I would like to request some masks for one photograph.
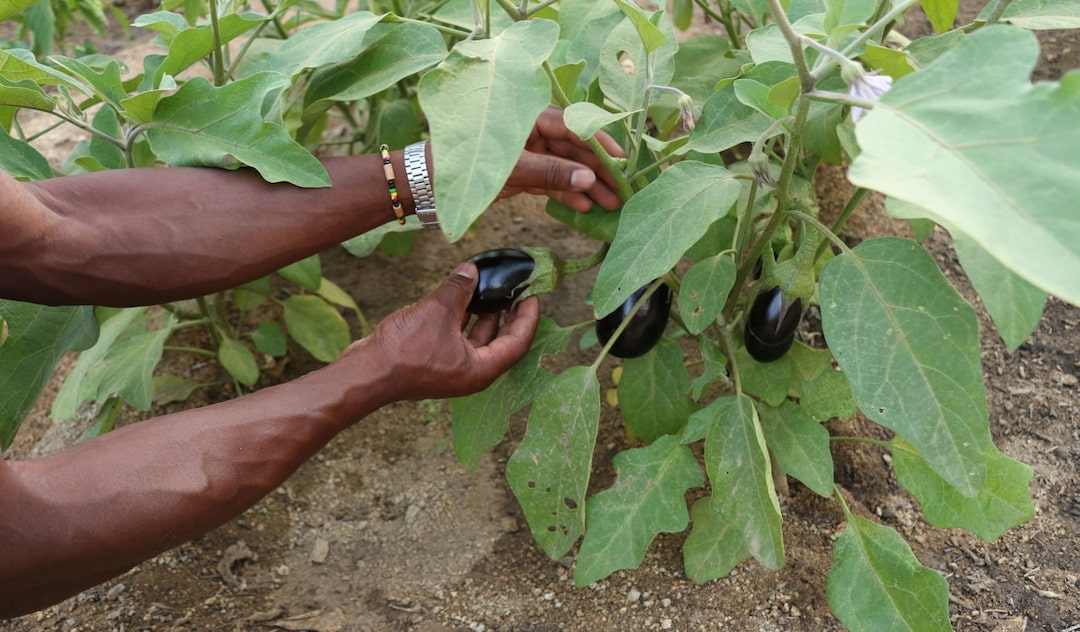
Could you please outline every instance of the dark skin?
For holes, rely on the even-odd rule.
[[[522,301],[511,314],[470,320],[466,307],[476,282],[476,267],[461,264],[433,294],[386,317],[370,336],[354,343],[338,360],[303,377],[237,399],[132,424],[41,459],[0,464],[0,618],[36,611],[120,574],[135,565],[229,521],[277,487],[339,433],[382,406],[397,401],[460,396],[481,391],[527,352],[539,319],[538,299]],[[0,298],[50,304],[143,305],[202,295],[240,285],[393,219],[378,155],[325,160],[334,186],[321,190],[264,183],[255,173],[185,168],[100,173],[22,184],[0,171]],[[558,109],[541,114],[535,132],[500,197],[527,191],[554,197],[578,210],[619,205],[612,183],[586,145],[565,129]],[[413,213],[412,193],[399,184],[403,207]],[[401,152],[392,154],[396,174],[404,174]],[[609,153],[622,153],[610,138],[602,138]]]

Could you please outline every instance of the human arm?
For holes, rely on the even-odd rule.
[[[241,513],[276,487],[341,431],[385,404],[398,400],[448,397],[480,391],[527,352],[538,322],[538,300],[525,300],[500,328],[497,317],[482,317],[464,334],[465,309],[475,283],[476,267],[466,263],[431,296],[390,316],[368,337],[354,344],[339,360],[304,377],[233,400],[129,425],[47,457],[25,462],[0,462],[0,618],[35,611],[119,574],[146,559],[200,535]]]
[[[208,294],[246,283],[394,219],[380,156],[368,155],[323,159],[333,186],[311,189],[265,182],[252,169],[233,171],[205,168],[115,170],[20,184],[0,170],[0,297],[44,304],[146,305]],[[608,176],[588,147],[565,128],[560,110],[548,109],[538,118],[536,129],[500,197],[528,191],[552,196],[585,211],[595,202],[611,210],[619,205]],[[390,153],[405,213],[414,213],[412,194],[406,182],[402,150]],[[618,146],[605,137],[608,148],[618,153]],[[434,178],[432,159],[428,154],[429,171]]]

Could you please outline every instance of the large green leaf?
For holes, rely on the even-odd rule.
[[[387,89],[403,79],[437,64],[445,57],[447,49],[442,35],[433,27],[417,23],[399,23],[368,31],[362,52],[354,58],[320,69],[312,75],[305,93],[305,122],[323,113],[336,102],[360,100]]]
[[[89,399],[96,400],[103,373],[95,369],[103,365],[112,347],[118,343],[129,328],[136,330],[144,329],[146,320],[146,307],[119,310],[102,323],[95,344],[81,353],[74,366],[65,378],[63,383],[52,403],[51,414],[55,420],[68,420],[73,418],[80,404]]]
[[[339,356],[349,344],[351,339],[348,325],[335,308],[319,296],[311,295],[293,295],[284,301],[284,319],[288,333],[317,359],[324,362],[331,362]]]
[[[277,271],[281,276],[307,290],[314,292],[319,289],[322,278],[321,257],[316,254],[286,266]]]
[[[210,54],[219,45],[223,45],[252,29],[268,19],[266,15],[246,12],[244,13],[230,13],[221,17],[218,21],[216,34],[210,24],[186,28],[175,35],[164,61],[157,69],[155,80],[166,74],[175,76]]]
[[[550,101],[550,84],[541,66],[553,50],[558,33],[558,26],[550,20],[533,20],[516,23],[492,39],[458,42],[444,62],[423,77],[418,87],[420,103],[430,123],[435,171],[435,189],[443,232],[448,240],[456,241],[496,197],[516,164],[537,117]]]
[[[622,375],[618,387],[619,406],[627,426],[640,439],[646,443],[650,443],[665,435],[678,433],[686,422],[689,414],[689,408],[686,394],[689,389],[689,381],[681,348],[676,342],[663,337],[652,351],[640,357],[628,359],[624,362]]]
[[[713,507],[721,507],[727,500],[725,492],[719,493],[696,500],[691,510],[692,529],[683,546],[684,566],[687,577],[696,583],[701,584],[727,575],[737,564],[751,555],[749,546],[741,526]]]
[[[689,332],[697,335],[713,323],[722,310],[735,281],[736,267],[733,256],[728,253],[711,256],[696,263],[685,273],[678,297],[679,312]]]
[[[679,443],[678,436],[668,435],[643,448],[624,450],[614,457],[613,465],[618,477],[613,486],[589,498],[586,508],[588,530],[581,544],[574,572],[575,585],[583,586],[603,578],[617,570],[636,568],[643,561],[646,550],[657,534],[678,532],[685,529],[689,520],[685,497],[687,489],[701,485],[704,479],[701,469],[690,449]]]
[[[600,413],[599,383],[592,367],[573,366],[549,380],[534,402],[525,436],[506,466],[507,479],[522,508],[535,540],[553,560],[566,554],[585,530],[585,498],[591,471]]]
[[[646,70],[646,50],[634,25],[628,20],[617,25],[604,42],[600,52],[600,65],[599,84],[604,96],[620,110],[631,111],[642,107],[647,85],[668,85],[674,73],[674,56],[678,47],[671,24],[663,11],[656,14],[660,33],[664,34],[665,40],[661,46],[647,55],[652,69],[651,75]]]
[[[920,503],[927,519],[933,526],[944,529],[962,528],[974,533],[987,542],[992,541],[1010,529],[1026,522],[1033,517],[1034,511],[1029,488],[1033,473],[1029,467],[1004,455],[993,446],[989,446],[986,456],[986,483],[973,498],[962,495],[933,471],[908,443],[897,437],[892,440],[890,448],[897,479]]]
[[[553,321],[545,317],[540,322],[528,354],[520,360],[508,371],[500,376],[485,390],[469,396],[451,399],[451,409],[453,444],[456,456],[467,469],[475,469],[481,455],[500,442],[505,434],[512,414],[533,401],[537,392],[549,378],[549,374],[537,367],[543,356],[558,353],[567,348],[573,333],[573,329],[560,327]]]
[[[29,80],[42,85],[49,85],[64,86],[81,92],[88,95],[93,94],[82,82],[37,61],[33,54],[29,51],[24,49],[13,49],[9,50],[0,50],[0,74],[9,85]]]
[[[4,20],[18,13],[38,0],[0,0],[0,21]]]
[[[743,394],[719,399],[691,416],[707,417],[710,425],[705,440],[705,463],[712,489],[722,491],[720,496],[714,495],[711,502],[712,509],[721,519],[734,525],[735,533],[728,536],[740,544],[733,550],[748,552],[767,568],[775,570],[784,564],[781,512],[773,484],[771,465],[753,400]],[[710,564],[699,561],[696,565],[703,568],[713,568],[713,574],[739,561],[726,556]]]
[[[669,40],[665,35],[653,22],[653,14],[648,13],[636,4],[632,4],[624,0],[614,0],[633,25],[646,51],[651,54],[662,46]]]
[[[830,450],[828,431],[797,404],[789,400],[774,408],[759,402],[758,408],[762,430],[769,448],[773,452],[780,467],[787,473],[799,480],[816,493],[824,497],[830,497],[834,487],[833,462]]]
[[[577,86],[585,90],[599,74],[601,49],[609,34],[615,27],[626,19],[619,7],[613,2],[595,2],[595,0],[561,0],[559,14],[560,38],[567,42],[564,55],[566,63],[585,62],[585,67],[577,79]]]
[[[129,404],[141,410],[148,410],[152,404],[153,388],[153,372],[161,358],[164,344],[172,332],[173,316],[166,313],[160,328],[148,330],[147,308],[140,307],[118,310],[103,322],[97,344],[81,354],[57,395],[52,406],[52,416],[58,419],[71,419],[82,402],[90,400],[100,404],[117,394]]]
[[[989,419],[981,370],[978,323],[974,312],[938,269],[932,257],[918,244],[895,237],[865,241],[848,254],[841,255],[827,263],[820,276],[819,293],[824,333],[833,354],[849,380],[860,408],[870,419],[892,429],[909,441],[941,476],[967,496],[975,496],[985,480],[984,453],[989,442]]]
[[[837,540],[834,550],[833,567],[828,576],[827,597],[833,613],[852,632],[925,632],[950,631],[948,604],[948,584],[941,575],[921,565],[901,536],[893,530],[855,515],[849,515],[847,527]]]
[[[966,236],[958,232],[952,234],[953,244],[964,271],[979,295],[1010,352],[1015,351],[1035,330],[1042,315],[1047,298],[1046,294],[1006,268]]]
[[[69,350],[82,350],[94,343],[98,333],[97,322],[90,307],[51,307],[11,301],[0,300],[0,328],[6,323],[7,338],[0,340],[0,450],[9,447],[23,419],[34,404],[60,357]]]
[[[154,153],[163,160],[173,165],[206,166],[237,168],[243,164],[252,167],[268,182],[286,182],[305,187],[330,186],[330,181],[325,169],[314,156],[291,138],[282,126],[264,121],[261,115],[261,106],[264,100],[283,90],[288,85],[288,77],[267,71],[217,88],[201,77],[188,81],[174,94],[160,100],[146,134]]]
[[[594,291],[595,315],[601,317],[611,312],[624,302],[634,291],[671,270],[681,257],[705,232],[714,221],[727,214],[739,195],[742,186],[732,173],[721,166],[685,160],[672,166],[630,199],[620,213],[619,226],[615,239],[599,271]]]
[[[1063,29],[1080,28],[1080,4],[1074,0],[1013,0],[1002,15],[1001,19],[1022,27],[1035,30],[1046,29]],[[996,3],[987,3],[978,19],[985,19],[993,9]]]
[[[47,159],[29,144],[25,142],[14,138],[0,127],[0,167],[17,179],[28,180],[42,180],[53,176],[53,170]]]
[[[17,82],[10,81],[0,75],[0,105],[34,109],[49,112],[55,109],[56,103],[53,98],[46,94],[40,85],[33,80],[27,78]]]
[[[1080,125],[1080,72],[1068,73],[1060,83],[1030,84],[1030,74],[1040,52],[1034,34],[1015,27],[999,25],[974,31],[924,69],[900,79],[855,129],[861,151],[849,171],[849,178],[859,186],[872,188],[927,210],[928,218],[965,234],[996,259],[1035,286],[1070,302],[1080,304],[1080,218],[1074,208],[1080,196]]]
[[[285,41],[265,62],[258,65],[259,70],[271,70],[292,76],[306,69],[317,68],[344,61],[357,55],[368,31],[385,19],[387,15],[377,15],[367,11],[359,11],[334,20],[320,23],[300,30]]]

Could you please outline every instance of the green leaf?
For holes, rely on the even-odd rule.
[[[9,50],[0,50],[0,77],[4,77],[6,85],[21,84],[27,80],[42,85],[49,85],[62,86],[79,91],[87,95],[93,94],[85,85],[63,73],[39,62],[30,51],[23,49],[13,49]]]
[[[613,29],[627,19],[615,2],[596,2],[592,0],[561,0],[559,14],[560,38],[567,42],[564,56],[567,63],[585,62],[585,67],[578,77],[576,85],[584,91],[598,77],[602,46]]]
[[[954,247],[964,270],[980,297],[1010,352],[1015,351],[1035,330],[1042,315],[1047,298],[1046,293],[1031,285],[1005,267],[962,233],[954,233],[952,237]]]
[[[219,17],[216,34],[211,24],[194,27],[187,27],[177,33],[173,39],[165,59],[157,69],[154,78],[155,84],[164,74],[176,76],[213,52],[218,45],[224,45],[269,19],[266,15],[249,12],[243,13],[230,13]]]
[[[968,497],[960,493],[934,472],[920,455],[900,437],[894,437],[890,447],[897,479],[919,502],[929,523],[940,529],[961,528],[968,530],[987,542],[993,541],[1005,532],[1030,520],[1035,515],[1029,489],[1033,474],[1029,467],[1004,455],[993,446],[989,446],[985,458],[987,471],[985,484],[975,497]]]
[[[1048,30],[1080,28],[1080,5],[1073,0],[1013,0],[1002,15],[1000,19],[1021,27],[1034,30]],[[995,3],[987,3],[977,19],[985,20],[993,9]]]
[[[619,407],[628,428],[645,443],[650,443],[665,435],[678,433],[686,422],[689,414],[689,408],[686,394],[689,389],[689,381],[681,348],[677,343],[663,337],[653,351],[637,358],[627,359],[623,365],[623,373],[618,385]]]
[[[813,349],[796,340],[788,354],[792,361],[793,379],[791,395],[798,398],[800,408],[816,420],[824,422],[836,417],[843,418],[853,417],[857,412],[857,407],[848,381],[841,371],[834,369],[832,365],[833,355],[827,350]]]
[[[589,498],[586,508],[587,531],[581,545],[574,570],[574,581],[577,586],[585,586],[621,569],[632,569],[640,565],[650,544],[658,533],[676,533],[685,529],[689,520],[685,497],[687,489],[701,485],[704,479],[701,469],[689,448],[680,444],[677,437],[668,435],[659,439],[647,447],[625,450],[614,456],[613,465],[618,477],[612,487]]]
[[[989,441],[989,421],[981,368],[978,325],[975,313],[938,269],[932,257],[918,244],[895,237],[864,241],[850,253],[833,258],[821,271],[819,289],[823,330],[830,348],[849,381],[860,408],[870,419],[892,429],[909,441],[942,477],[970,497],[983,485],[985,470],[983,454]]]
[[[733,256],[729,254],[719,254],[702,260],[693,265],[684,276],[678,298],[679,312],[690,334],[699,334],[712,324],[720,313],[734,284],[736,267]]]
[[[318,70],[311,77],[305,96],[305,107],[324,113],[334,102],[361,100],[393,86],[402,80],[437,64],[446,56],[447,49],[442,35],[433,27],[417,23],[399,23],[369,30],[363,43],[363,50],[356,57]],[[310,116],[305,112],[305,121]]]
[[[594,290],[595,316],[601,317],[611,312],[624,302],[638,288],[669,271],[715,220],[726,215],[740,194],[741,186],[732,173],[720,166],[692,161],[682,161],[663,171],[659,177],[631,198],[620,213],[619,228],[611,247],[599,271]]]
[[[72,369],[66,377],[51,406],[51,417],[60,420],[69,420],[73,418],[80,404],[89,399],[96,400],[100,385],[105,376],[99,368],[103,366],[113,346],[119,343],[126,331],[130,328],[137,330],[145,328],[145,307],[119,310],[102,323],[95,344],[81,353]]]
[[[358,305],[352,297],[341,287],[323,276],[320,281],[316,293],[328,302],[332,304],[352,310],[356,315],[361,315],[361,311]]]
[[[740,143],[757,141],[772,124],[771,119],[739,99],[735,87],[732,83],[722,87],[710,96],[703,106],[700,120],[690,135],[690,141],[680,152],[696,151],[704,153],[717,153]],[[792,63],[767,62],[754,67],[746,76],[744,80],[752,80],[766,86],[778,85],[796,74]]]
[[[668,85],[674,73],[674,56],[678,48],[674,32],[664,13],[656,15],[660,20],[660,31],[665,37],[664,43],[649,55],[652,71],[651,82],[645,68],[646,51],[636,30],[629,20],[622,22],[616,26],[604,41],[600,54],[599,86],[605,97],[619,110],[630,111],[640,108],[648,85]]]
[[[288,332],[297,342],[317,359],[323,362],[330,362],[336,359],[350,343],[350,334],[348,325],[335,308],[320,297],[312,295],[292,295],[284,301],[284,319]]]
[[[1067,73],[1060,83],[1030,84],[1030,74],[1040,51],[1034,35],[1015,27],[994,25],[968,35],[929,66],[898,81],[855,129],[861,151],[848,174],[853,182],[926,209],[929,219],[962,232],[1004,265],[1035,286],[1068,302],[1080,304],[1080,215],[1075,212],[1075,200],[1080,199],[1080,125],[1080,72]]]
[[[315,187],[330,185],[329,177],[319,161],[290,137],[283,127],[263,120],[261,114],[262,103],[268,98],[281,92],[288,84],[287,76],[276,73],[261,73],[217,88],[201,77],[192,78],[175,93],[160,100],[154,113],[154,120],[147,130],[146,135],[155,154],[172,165],[209,166],[236,168],[243,164],[253,167],[268,182],[289,182],[298,186]]]
[[[252,340],[258,350],[263,353],[276,357],[283,357],[287,352],[287,340],[283,331],[277,322],[263,322],[252,334]]]
[[[172,332],[173,316],[167,314],[163,320],[162,328],[148,331],[137,331],[130,329],[110,348],[101,363],[90,369],[100,376],[95,401],[102,403],[114,394],[118,394],[126,403],[140,410],[149,410],[153,402],[153,373],[161,359],[164,344]]]
[[[556,560],[566,554],[585,530],[585,500],[600,416],[600,389],[595,373],[590,367],[573,366],[552,378],[537,396],[532,408],[525,436],[506,466],[507,479],[522,508],[535,540],[549,557]]]
[[[29,144],[14,138],[0,128],[0,167],[16,179],[25,180],[42,180],[53,176],[53,171],[47,159]]]
[[[561,328],[552,320],[542,317],[529,352],[508,371],[500,376],[484,391],[468,396],[451,399],[452,434],[455,454],[464,467],[470,470],[475,469],[481,456],[500,442],[505,434],[509,423],[510,416],[533,401],[537,392],[549,378],[549,374],[538,367],[542,357],[562,352],[570,342],[573,332],[571,328]]]
[[[290,281],[309,291],[317,291],[322,280],[320,255],[316,254],[288,265],[277,271],[281,276]]]
[[[425,74],[418,86],[420,104],[430,123],[432,148],[435,164],[435,187],[443,232],[449,241],[457,241],[495,198],[515,166],[536,119],[550,101],[550,84],[541,66],[553,49],[558,35],[557,24],[548,20],[534,20],[516,23],[491,39],[459,42],[441,65]],[[482,118],[462,114],[484,112]]]
[[[50,112],[55,109],[56,103],[53,98],[46,94],[39,84],[29,78],[17,82],[9,81],[0,75],[0,105],[33,109]]]
[[[833,612],[844,625],[855,632],[922,632],[951,631],[948,609],[948,584],[941,575],[921,565],[901,536],[893,530],[855,515],[849,515],[847,528],[836,541],[833,558],[833,567],[828,576],[827,598]]]
[[[564,120],[568,128],[576,134],[583,140],[587,140],[608,125],[630,116],[636,112],[611,112],[589,102],[580,102],[569,105],[564,112]]]
[[[693,0],[674,0],[673,4],[673,22],[676,28],[680,30],[685,30],[689,28],[692,23],[694,14],[694,4]]]
[[[99,71],[79,60],[61,56],[53,56],[49,58],[51,62],[66,70],[75,78],[84,80],[94,96],[96,96],[116,110],[121,110],[120,101],[128,97],[127,92],[124,88],[121,73],[121,64],[114,59]]]
[[[0,0],[0,21],[4,20],[18,13],[38,0]]]
[[[47,307],[28,303],[0,300],[0,328],[6,329],[6,338],[0,338],[0,448],[5,449],[11,445],[23,419],[33,406],[61,356],[69,350],[82,350],[92,345],[98,334],[97,322],[90,307]]]
[[[734,92],[737,99],[744,104],[756,110],[770,119],[778,119],[788,114],[788,110],[772,102],[769,97],[770,87],[751,79],[736,79],[734,83]]]
[[[609,243],[614,239],[619,220],[619,213],[608,211],[595,205],[591,211],[584,213],[578,212],[555,200],[549,199],[546,205],[546,211],[552,217],[584,235],[590,239]]]
[[[952,29],[958,11],[959,0],[920,0],[920,4],[930,21],[935,33],[943,33]]]
[[[153,404],[160,406],[171,403],[184,401],[197,389],[207,385],[207,384],[174,375],[167,375],[156,376],[152,379],[153,397]]]
[[[359,11],[337,19],[316,24],[299,30],[285,41],[264,63],[259,65],[260,70],[271,70],[293,76],[306,69],[317,68],[344,61],[357,55],[368,31],[385,19],[387,15],[376,15],[367,11]]]
[[[901,78],[915,71],[911,54],[906,51],[898,50],[868,43],[864,52],[858,57],[873,69],[879,70],[896,80]]]
[[[751,555],[749,546],[740,525],[733,521],[725,514],[720,511],[727,500],[727,496],[722,494],[697,499],[691,510],[692,530],[683,545],[684,566],[687,577],[696,583],[701,584],[727,575],[737,564]]]
[[[636,4],[632,4],[623,0],[614,0],[633,25],[646,51],[651,53],[665,44],[667,38],[663,32],[653,24],[651,16]]]
[[[836,30],[845,27],[863,25],[870,19],[877,7],[877,2],[873,0],[825,0],[824,30],[832,37]]]
[[[259,369],[255,358],[251,351],[242,343],[234,339],[222,336],[218,350],[218,358],[222,365],[231,376],[245,386],[253,386],[259,377]]]
[[[767,568],[775,570],[784,564],[781,514],[772,479],[771,464],[753,401],[745,395],[720,398],[707,407],[694,413],[691,417],[706,416],[711,424],[705,439],[705,464],[713,490],[723,490],[722,497],[713,496],[712,509],[722,519],[733,524],[736,531],[730,537],[740,544],[734,550],[748,552]],[[701,566],[714,568],[714,573],[741,560],[725,556],[723,560]]]
[[[782,469],[803,483],[816,493],[826,498],[832,495],[834,487],[833,462],[830,451],[828,431],[797,404],[791,401],[785,401],[778,408],[759,403],[758,408],[762,430],[768,446]]]
[[[760,398],[771,406],[779,406],[787,396],[792,382],[792,363],[790,355],[786,354],[771,362],[760,362],[750,356],[745,347],[740,347],[735,352],[735,358],[743,389],[747,392]]]

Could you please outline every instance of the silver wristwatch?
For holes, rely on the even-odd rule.
[[[425,149],[428,141],[421,141],[407,146],[404,151],[404,160],[407,177],[414,201],[416,214],[423,228],[428,229],[436,229],[440,227],[436,212],[436,205],[434,193],[427,166]]]

